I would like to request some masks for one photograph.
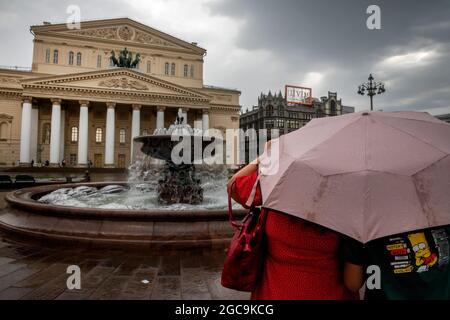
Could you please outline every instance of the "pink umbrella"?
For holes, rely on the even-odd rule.
[[[450,224],[450,125],[431,116],[427,113],[411,112],[360,112],[337,117],[315,119],[300,129],[272,141],[272,155],[279,149],[279,157],[264,155],[261,167],[260,181],[264,207],[284,212],[324,226],[364,242],[385,236],[430,227]],[[271,173],[263,166],[269,162],[273,168]]]

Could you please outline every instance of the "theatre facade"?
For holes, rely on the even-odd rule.
[[[167,127],[174,122],[179,108],[183,111],[184,121],[193,127],[206,129],[211,127],[221,130],[239,127],[239,90],[204,85],[203,80],[203,64],[206,51],[195,43],[189,43],[127,18],[81,22],[81,29],[68,29],[66,24],[55,24],[45,23],[30,29],[34,37],[33,57],[31,70],[0,69],[0,165],[5,166],[39,164],[48,161],[50,165],[57,166],[63,161],[69,166],[87,166],[90,162],[95,167],[126,167],[131,163],[133,138],[139,135],[152,134],[155,129]],[[117,56],[125,48],[135,56],[139,53],[141,58],[135,69],[112,66],[111,54],[112,49]]]

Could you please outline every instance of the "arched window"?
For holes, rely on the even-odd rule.
[[[101,143],[102,141],[102,132],[103,132],[102,128],[98,128],[96,129],[95,138],[95,142],[97,143]]]
[[[172,63],[171,66],[171,75],[174,76],[175,74],[175,63]]]
[[[191,65],[190,70],[190,77],[193,78],[194,78],[194,65]]]
[[[71,142],[77,142],[78,140],[78,128],[75,126],[74,125],[71,129]]]
[[[282,117],[283,115],[284,117],[284,111],[281,105],[278,107],[278,115]]]
[[[274,106],[271,105],[267,106],[266,111],[266,116],[272,116],[273,114],[273,107]]]
[[[8,138],[8,123],[6,122],[2,122],[0,125],[0,139],[3,140],[7,140]]]
[[[53,62],[54,64],[58,64],[58,60],[59,54],[58,50],[55,49],[53,53],[54,54],[53,57]]]
[[[45,63],[50,63],[50,49],[46,49],[45,54]]]
[[[69,54],[69,65],[73,65],[74,63],[74,52],[70,51]]]
[[[44,144],[48,144],[50,143],[50,139],[51,129],[50,123],[46,123],[43,125],[42,138],[42,143]]]
[[[165,64],[165,75],[169,75],[169,64],[167,61]]]
[[[126,140],[126,132],[124,128],[121,128],[119,131],[119,143],[124,144]]]
[[[79,51],[77,54],[77,65],[80,66],[81,66],[81,54]]]
[[[183,72],[184,76],[184,77],[188,77],[188,66],[186,63],[184,66],[184,74]]]

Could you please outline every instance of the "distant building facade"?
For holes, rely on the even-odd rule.
[[[328,96],[323,96],[319,99],[313,98],[311,106],[297,105],[289,105],[280,90],[279,94],[272,94],[269,90],[269,93],[260,95],[257,106],[253,106],[252,110],[247,110],[240,115],[240,128],[244,130],[253,129],[257,132],[261,129],[267,129],[267,140],[271,140],[271,130],[275,129],[279,129],[279,136],[291,132],[300,128],[307,124],[311,119],[325,117],[341,115],[354,112],[354,107],[346,106],[342,105],[342,99],[338,99],[336,92],[328,92]],[[245,138],[245,162],[251,161],[249,154],[249,138]]]
[[[448,123],[450,123],[450,113],[446,114],[438,115],[434,116],[439,119]]]
[[[240,128],[244,130],[253,128],[258,131],[260,129],[279,129],[280,135],[285,134],[300,128],[308,123],[311,119],[331,116],[335,116],[354,112],[354,107],[351,107],[342,105],[342,99],[338,99],[336,92],[328,92],[328,96],[324,96],[319,99],[313,98],[312,106],[294,105],[288,105],[281,92],[274,94],[270,92],[267,94],[261,94],[258,100],[258,105],[253,107],[252,110],[247,110],[240,115]]]
[[[127,18],[80,22],[81,29],[69,29],[65,23],[59,24],[44,23],[30,28],[33,37],[33,56],[31,69],[26,71],[0,68],[0,166],[29,165],[48,162],[54,167],[64,161],[69,166],[117,167],[124,168],[131,163],[133,138],[139,135],[152,134],[155,129],[168,128],[175,120],[180,107],[183,112],[184,122],[194,127],[203,129],[214,128],[225,132],[227,128],[238,129],[240,91],[206,85],[203,80],[203,67],[206,50],[194,43],[187,42]],[[114,66],[111,51],[118,55],[125,48],[135,56],[138,52],[142,60],[133,68],[121,68]]]

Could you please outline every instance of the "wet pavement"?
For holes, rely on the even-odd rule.
[[[250,294],[227,289],[221,286],[220,279],[225,251],[206,249],[146,251],[105,250],[73,247],[59,247],[34,243],[5,234],[0,229],[0,299],[248,299]],[[78,265],[81,270],[81,289],[68,290],[66,282],[69,276],[66,269],[71,265]],[[4,200],[5,192],[0,192],[0,211],[6,205]]]

